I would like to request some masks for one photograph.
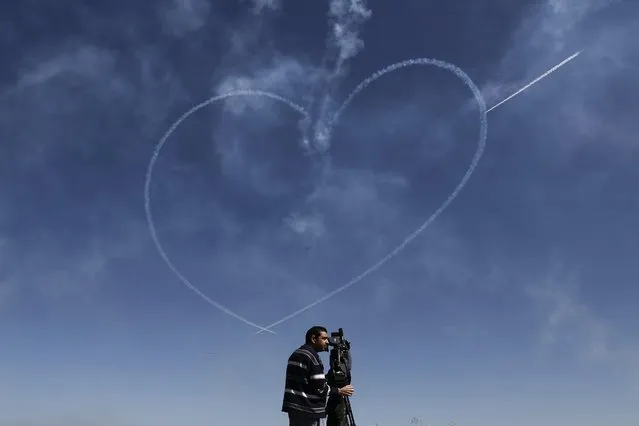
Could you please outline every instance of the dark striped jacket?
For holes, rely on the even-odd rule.
[[[338,396],[338,388],[329,386],[326,382],[324,371],[324,367],[318,354],[311,345],[304,344],[290,355],[286,370],[285,389],[282,407],[282,412],[305,414],[312,418],[326,418],[326,404],[329,396]]]

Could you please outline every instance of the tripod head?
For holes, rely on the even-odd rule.
[[[339,328],[338,332],[332,332],[328,343],[332,348],[330,352],[330,367],[326,377],[328,385],[341,387],[351,383],[351,370],[352,364],[350,350],[350,342],[344,338],[343,328]]]

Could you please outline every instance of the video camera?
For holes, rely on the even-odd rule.
[[[351,367],[350,342],[344,338],[343,328],[339,328],[338,332],[332,332],[328,340],[328,344],[333,347],[330,352],[330,368],[327,377],[328,385],[340,387],[350,384],[351,378]]]

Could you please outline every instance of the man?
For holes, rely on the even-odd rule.
[[[288,413],[289,419],[289,426],[319,426],[321,419],[326,417],[326,405],[328,397],[349,396],[353,395],[354,389],[352,385],[347,385],[341,388],[332,387],[327,384],[324,373],[324,367],[320,358],[318,352],[328,351],[328,334],[327,329],[321,326],[313,326],[306,332],[305,343],[290,355],[286,371],[285,390],[283,400],[282,411]]]

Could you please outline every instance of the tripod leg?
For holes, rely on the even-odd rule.
[[[351,406],[350,402],[349,397],[345,397],[345,409],[347,416],[347,418],[348,426],[356,426],[355,423],[354,417]]]
[[[327,408],[327,426],[354,426],[354,423],[349,419],[353,416],[350,412],[350,404],[347,397],[338,397],[340,398],[330,399]]]

